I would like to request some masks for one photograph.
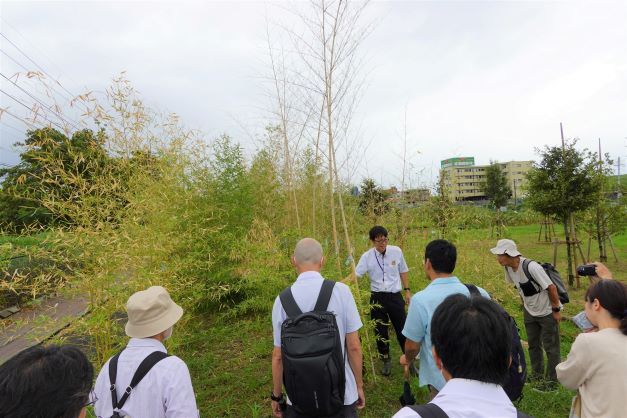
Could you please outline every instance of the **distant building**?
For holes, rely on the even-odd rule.
[[[444,179],[444,184],[449,198],[454,201],[468,201],[483,200],[487,199],[482,189],[486,179],[486,169],[490,165],[475,165],[474,157],[458,157],[441,161],[441,167],[440,174]],[[509,161],[511,162],[498,163],[506,177],[513,194],[513,198],[519,198],[524,197],[524,193],[523,188],[526,184],[525,174],[533,167],[533,161]]]
[[[387,200],[391,203],[398,207],[414,207],[429,200],[431,194],[429,189],[425,188],[418,188],[399,191],[394,185],[389,189],[383,191],[388,196]]]

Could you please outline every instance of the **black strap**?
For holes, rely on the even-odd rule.
[[[294,298],[290,287],[284,289],[280,294],[280,300],[284,310],[289,318],[294,318],[302,314],[302,312],[298,306]]]
[[[289,318],[295,318],[303,313],[297,304],[294,298],[290,286],[280,293],[280,299],[282,306]],[[334,281],[324,280],[313,311],[326,311],[328,307],[335,283]]]
[[[140,364],[134,374],[129,385],[126,389],[124,394],[118,403],[117,398],[117,393],[115,385],[118,359],[121,353],[119,353],[110,360],[109,367],[109,374],[111,385],[110,389],[112,397],[112,403],[114,414],[116,409],[121,409],[130,395],[132,391],[151,369],[156,364],[169,356],[167,353],[160,351],[155,351],[148,355]]]
[[[529,270],[529,264],[533,261],[529,259],[525,259],[522,264],[523,272],[529,281],[534,283],[539,286],[540,286],[536,279],[532,275]],[[538,294],[541,290],[535,289],[538,290]]]
[[[408,407],[413,410],[419,413],[421,418],[448,418],[448,416],[440,407],[433,403],[426,403],[428,404],[416,405],[409,405]]]
[[[320,292],[313,311],[327,311],[328,307],[335,283],[334,281],[324,280],[322,284]]]
[[[477,287],[475,285],[471,284],[465,284],[465,285],[468,289],[472,297],[473,296],[481,296],[481,294]]]
[[[419,413],[421,418],[448,418],[448,416],[440,407],[433,403],[426,403],[428,404],[416,405],[408,405],[409,408]],[[532,418],[532,417],[518,410],[517,411],[517,418]]]

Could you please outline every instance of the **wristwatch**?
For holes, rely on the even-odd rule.
[[[552,311],[558,313],[556,312],[560,312],[563,308],[563,306],[561,305],[558,307],[552,307]]]
[[[271,400],[278,402],[280,402],[283,398],[283,394],[282,392],[279,396],[275,396],[273,392],[272,390],[270,396]]]
[[[410,291],[410,288],[409,287],[405,287],[404,290],[406,291]]]

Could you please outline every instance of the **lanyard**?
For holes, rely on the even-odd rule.
[[[380,268],[382,272],[382,277],[383,283],[385,280],[385,271],[384,269],[385,265],[384,258],[385,252],[381,254],[383,264],[380,263],[376,254],[377,254],[378,251],[376,250],[374,251],[375,259]]]

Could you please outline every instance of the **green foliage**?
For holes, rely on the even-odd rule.
[[[389,204],[386,200],[383,192],[379,186],[377,186],[374,180],[366,177],[361,184],[361,190],[359,204],[359,209],[361,213],[374,219],[388,212],[390,208]]]
[[[527,175],[529,193],[527,199],[528,204],[535,210],[543,214],[554,216],[562,220],[566,219],[569,213],[583,210],[594,205],[597,199],[600,188],[599,178],[595,173],[596,163],[594,154],[586,150],[580,151],[575,148],[576,141],[566,142],[564,149],[560,147],[546,147],[541,153],[542,160]]]
[[[486,181],[483,189],[486,196],[490,201],[491,206],[496,209],[498,209],[506,205],[508,200],[512,196],[512,192],[507,182],[507,179],[500,166],[497,162],[493,162],[486,168]]]

